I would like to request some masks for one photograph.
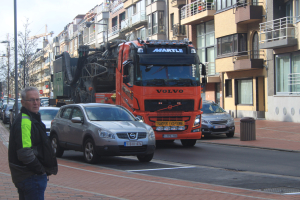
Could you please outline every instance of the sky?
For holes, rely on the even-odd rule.
[[[100,4],[101,0],[16,0],[17,4],[17,31],[20,31],[24,32],[23,24],[25,23],[27,18],[29,19],[29,30],[31,31],[30,36],[32,36],[45,33],[45,25],[47,25],[48,33],[52,31],[55,33],[52,37],[48,36],[49,41],[51,41],[53,37],[58,35],[68,23],[72,22],[73,19],[79,14],[85,14],[97,5]],[[10,41],[13,45],[14,29],[14,0],[0,0],[0,17],[1,21],[0,36],[0,42],[6,40],[7,40],[7,35],[9,32]],[[0,54],[6,54],[6,48],[7,44],[0,43]],[[38,47],[42,47],[42,42],[43,38],[38,39]]]

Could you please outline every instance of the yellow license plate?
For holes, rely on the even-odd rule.
[[[157,126],[183,126],[185,125],[184,121],[156,121],[155,124]]]

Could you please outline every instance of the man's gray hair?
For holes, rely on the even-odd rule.
[[[26,99],[26,95],[28,91],[37,91],[39,94],[39,90],[35,87],[31,86],[28,86],[24,88],[21,92],[21,97],[24,101]]]

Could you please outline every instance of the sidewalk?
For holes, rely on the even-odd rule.
[[[234,199],[238,200],[251,199],[299,199],[300,195],[283,195],[256,191],[195,182],[172,179],[146,175],[111,169],[95,165],[90,165],[85,163],[81,163],[58,159],[59,167],[58,175],[50,177],[44,199],[131,199],[135,200],[146,199],[160,199],[164,200],[189,199]],[[236,135],[232,138],[220,137],[213,139],[206,139],[200,140],[197,142],[213,143],[227,145],[250,146],[248,147],[267,148],[291,151],[300,151],[300,124],[287,122],[277,122],[262,120],[256,120],[256,141],[240,141],[239,136],[239,119],[235,119],[236,123]],[[0,164],[0,199],[18,199],[18,195],[16,189],[11,181],[7,158],[7,146],[9,132],[0,122],[0,154],[2,161]]]

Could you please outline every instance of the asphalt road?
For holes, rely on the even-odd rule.
[[[151,163],[141,163],[134,157],[102,157],[97,165],[103,167],[111,168],[131,172],[171,178],[212,184],[256,190],[262,190],[277,193],[282,193],[282,191],[296,192],[300,192],[300,178],[299,165],[300,167],[299,153],[261,149],[208,144],[198,142],[194,148],[183,148],[179,141],[164,145],[158,145],[154,158]],[[66,151],[61,159],[66,159],[84,163],[82,152]]]

